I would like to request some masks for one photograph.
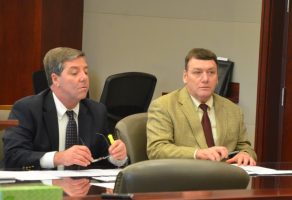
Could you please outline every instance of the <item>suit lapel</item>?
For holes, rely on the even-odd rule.
[[[90,115],[87,114],[88,110],[86,106],[81,101],[80,104],[78,119],[78,130],[79,136],[84,143],[88,146],[89,146],[91,138],[90,137],[90,126],[87,125],[92,123],[89,122],[93,119],[90,118]]]
[[[201,125],[198,112],[189,94],[188,93],[186,88],[184,87],[179,93],[179,95],[178,100],[181,105],[182,111],[187,119],[188,122],[192,130],[192,132],[200,148],[208,148],[203,130],[203,129]]]
[[[216,123],[217,141],[217,145],[220,146],[222,145],[225,137],[226,137],[227,127],[227,113],[225,108],[224,107],[224,103],[215,95],[213,95],[214,99],[214,104],[216,119]]]
[[[50,139],[51,137],[51,146],[52,150],[58,150],[59,148],[59,134],[58,125],[57,114],[55,104],[53,99],[52,92],[49,92],[47,96],[45,97],[44,106],[44,123],[46,127],[47,132],[49,136]]]

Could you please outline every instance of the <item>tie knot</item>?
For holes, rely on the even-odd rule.
[[[205,113],[207,111],[208,107],[208,105],[204,104],[200,104],[199,106]]]
[[[74,119],[74,112],[71,110],[67,110],[66,113],[69,118],[70,119]]]

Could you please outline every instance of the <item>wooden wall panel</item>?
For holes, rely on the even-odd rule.
[[[33,94],[32,79],[32,72],[42,68],[42,60],[45,53],[50,49],[59,46],[66,46],[81,49],[82,47],[83,8],[83,0],[0,0],[0,69],[1,73],[0,96],[0,104],[13,104],[16,100],[25,96]]]
[[[41,1],[29,0],[25,1],[17,0],[1,0],[0,7],[0,54],[1,58],[0,67],[1,74],[0,95],[0,104],[12,104],[17,99],[32,93],[32,89],[31,72],[37,69],[37,64],[39,63],[40,55],[40,8]]]
[[[281,154],[280,161],[285,162],[292,162],[292,146],[291,144],[292,140],[292,136],[291,132],[292,128],[292,122],[291,124],[292,118],[292,75],[291,77],[292,69],[292,24],[291,5],[289,6],[290,13],[286,13],[285,29],[287,36],[283,42],[285,46],[285,48],[282,56],[283,60],[283,86],[285,89],[285,98],[284,105],[282,109],[283,114],[282,127],[282,142],[280,146],[281,148]]]
[[[42,58],[48,50],[57,46],[65,46],[80,49],[82,49],[82,42],[83,20],[83,0],[43,0],[43,17],[42,24],[43,22],[42,29]]]
[[[282,139],[281,124],[282,117],[280,105],[281,100],[282,70],[283,63],[282,62],[284,34],[285,10],[286,0],[264,0],[262,3],[262,13],[261,32],[260,53],[259,62],[258,85],[257,105],[256,128],[255,148],[258,155],[258,162],[275,162],[279,160],[279,155],[281,154],[280,147]]]

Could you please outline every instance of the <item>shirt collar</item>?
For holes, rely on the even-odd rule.
[[[198,110],[199,108],[199,107],[201,103],[201,102],[194,97],[190,95],[192,100],[194,104],[197,108]],[[209,109],[212,109],[213,107],[213,94],[205,104],[208,105]]]
[[[54,93],[55,92],[51,92],[53,93],[53,97],[55,104],[57,112],[57,115],[60,120],[64,115],[68,109],[64,106],[64,105],[58,98]],[[78,116],[79,112],[79,108],[80,104],[79,103],[72,109],[76,116]]]

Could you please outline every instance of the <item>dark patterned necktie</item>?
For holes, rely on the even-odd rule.
[[[209,117],[208,116],[208,111],[207,113],[208,105],[204,104],[200,104],[199,108],[200,107],[203,111],[203,114],[201,122],[205,135],[206,140],[208,147],[210,147],[215,146],[213,137],[212,133],[212,129]]]
[[[74,145],[77,145],[78,143],[77,130],[77,126],[76,122],[74,118],[74,112],[72,111],[66,111],[66,113],[69,119],[68,122],[66,129],[66,136],[65,149],[67,149]]]
[[[78,144],[77,130],[77,126],[76,122],[74,118],[74,112],[72,111],[66,111],[66,113],[68,117],[69,120],[68,121],[66,129],[66,136],[65,145],[65,149],[67,149],[73,146]],[[76,165],[73,165],[69,166],[65,166],[64,169],[69,170],[74,170],[78,169],[78,166]]]
[[[66,129],[66,138],[65,149],[67,149],[73,146],[74,145],[78,144],[77,135],[77,126],[76,122],[74,118],[74,112],[71,110],[67,110],[66,113],[69,119],[68,122]]]

